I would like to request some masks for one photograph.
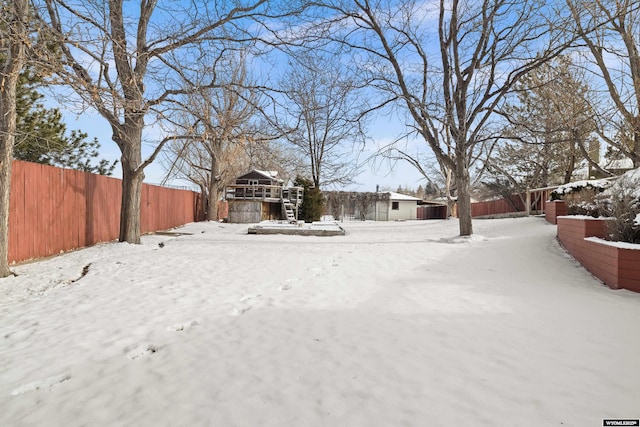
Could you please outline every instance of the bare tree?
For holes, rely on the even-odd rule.
[[[137,9],[123,0],[39,0],[45,10],[40,15],[57,36],[58,45],[63,55],[62,69],[59,74],[62,82],[70,86],[84,102],[83,106],[93,108],[106,119],[112,129],[112,138],[122,153],[121,158],[123,185],[119,240],[134,243],[140,243],[140,200],[144,169],[156,158],[165,142],[171,140],[172,136],[156,140],[153,152],[143,161],[142,144],[147,119],[162,120],[165,103],[179,95],[196,92],[205,87],[215,87],[215,82],[201,86],[192,80],[189,74],[199,52],[205,49],[218,53],[231,43],[244,44],[256,39],[260,33],[268,30],[266,24],[297,12],[297,2],[272,2],[264,0],[241,0],[230,2],[195,1],[186,3],[176,2],[141,1]]]
[[[207,207],[206,220],[218,220],[217,204],[224,185],[229,183],[232,178],[248,166],[249,160],[244,147],[259,138],[255,125],[258,111],[260,107],[260,96],[254,85],[250,80],[247,69],[246,53],[229,51],[227,59],[219,59],[219,70],[212,76],[208,76],[208,80],[216,82],[216,88],[205,88],[200,91],[186,95],[183,100],[173,102],[177,109],[175,127],[176,136],[169,144],[165,152],[169,157],[168,176],[185,178],[200,186]],[[206,51],[201,54],[206,57]]]
[[[338,184],[350,184],[358,173],[359,165],[352,154],[354,147],[364,142],[364,120],[361,113],[366,109],[366,102],[359,98],[355,81],[336,55],[330,52],[308,51],[298,50],[289,63],[290,68],[280,85],[285,98],[279,120],[288,121],[283,132],[287,141],[301,151],[308,164],[308,173],[316,188]]]
[[[1,15],[0,25],[2,36],[0,40],[0,55],[2,59],[0,63],[0,277],[6,277],[11,274],[8,263],[9,225],[9,211],[13,152],[16,130],[16,91],[19,75],[26,63],[26,49],[28,42],[28,30],[29,0],[13,0],[0,3]]]
[[[282,135],[274,130],[273,123],[263,123],[257,128],[264,129],[265,134],[256,138],[252,138],[248,140],[244,147],[249,162],[248,169],[255,169],[278,172],[278,177],[286,183],[294,181],[297,176],[303,176],[307,173],[308,169],[305,158],[297,151],[291,149],[291,145],[278,136]],[[278,138],[273,139],[277,134]]]
[[[414,147],[406,140],[410,135],[406,135],[402,138],[399,138],[387,145],[379,149],[376,157],[380,157],[395,162],[401,161],[407,163],[419,172],[425,179],[438,196],[444,198],[447,204],[447,210],[446,219],[450,218],[457,200],[457,185],[453,168],[447,163],[437,161],[432,152],[425,152],[418,147]],[[475,150],[475,154],[471,159],[469,166],[470,174],[470,187],[474,187],[479,184],[486,170],[486,158],[490,157],[497,140],[487,136],[479,148]],[[450,137],[442,127],[439,135],[445,142],[444,147],[447,151],[448,155],[452,155],[452,145]],[[405,143],[400,142],[404,139]]]
[[[595,65],[611,104],[611,109],[598,111],[598,118],[600,122],[599,133],[603,139],[633,161],[634,167],[640,167],[640,3],[635,0],[604,1],[566,0],[575,22],[575,30],[585,44]]]
[[[218,220],[218,207],[217,202],[220,198],[223,186],[230,183],[232,179],[247,168],[248,158],[245,154],[244,141],[217,140],[213,138],[208,138],[204,135],[200,135],[202,139],[193,139],[187,140],[179,139],[169,142],[165,147],[164,154],[165,158],[163,162],[168,171],[165,180],[177,178],[187,180],[199,187],[205,207],[205,218],[211,221]]]
[[[331,25],[325,24],[321,30],[324,37],[348,47],[354,51],[354,61],[363,56],[361,71],[383,98],[379,105],[401,105],[408,112],[408,125],[423,138],[444,168],[453,170],[458,191],[458,211],[461,235],[472,235],[470,195],[470,165],[479,148],[486,142],[487,129],[494,117],[494,112],[515,84],[523,75],[559,54],[565,46],[561,33],[553,31],[559,27],[547,19],[555,13],[546,2],[517,2],[498,0],[468,1],[462,0],[440,0],[438,5],[416,1],[358,0],[351,2],[328,2],[334,13]]]

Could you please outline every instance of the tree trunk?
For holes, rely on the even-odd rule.
[[[640,167],[640,116],[635,118],[634,129],[634,136],[633,155],[632,160],[634,169]]]
[[[215,156],[212,156],[211,163],[211,173],[209,185],[209,205],[207,210],[206,221],[218,221],[218,210],[219,188],[219,165],[217,160]]]
[[[133,144],[129,143],[121,145],[123,153],[121,158],[122,172],[122,196],[120,218],[120,228],[119,241],[137,244],[140,244],[141,226],[141,192],[144,175],[142,170],[138,169],[141,164],[141,149],[140,144]]]
[[[570,154],[568,161],[567,167],[565,171],[564,180],[564,184],[571,182],[571,181],[575,167],[576,159],[576,148],[579,143],[579,138],[576,131],[572,131],[572,138],[570,142],[571,145]]]
[[[6,78],[3,74],[0,92],[0,207],[0,277],[8,277],[11,273],[8,262],[9,238],[9,218],[10,196],[13,150],[16,126],[15,90],[17,79]]]
[[[470,189],[470,174],[463,154],[458,153],[456,160],[456,173],[458,209],[459,226],[460,236],[469,236],[473,234],[472,221]]]
[[[4,63],[0,72],[0,277],[8,277],[11,273],[8,262],[9,226],[9,215],[11,187],[11,178],[17,114],[16,109],[16,91],[19,75],[25,63],[26,21],[28,9],[28,0],[14,0],[12,8],[6,15],[8,26],[8,48],[5,52]]]
[[[140,237],[141,233],[141,192],[144,176],[143,172],[135,173],[135,168],[130,168],[123,160],[122,165],[123,172],[122,193],[122,200],[120,220],[120,228],[119,241],[137,244],[141,243]]]
[[[447,206],[446,219],[450,219],[452,215],[453,211],[454,201],[451,195],[451,168],[447,167],[446,166],[445,183],[445,194]]]
[[[569,160],[570,164],[568,165],[564,175],[563,181],[563,185],[564,184],[570,183],[572,178],[573,172],[573,168],[572,164],[573,164],[575,158],[573,155]]]

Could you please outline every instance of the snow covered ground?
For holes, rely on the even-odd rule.
[[[640,294],[610,290],[567,257],[555,240],[555,227],[538,218],[475,220],[476,235],[470,239],[457,238],[457,221],[371,222],[343,223],[347,236],[321,237],[246,234],[247,226],[201,222],[181,228],[182,236],[145,236],[142,245],[106,244],[13,268],[19,276],[0,280],[0,426],[588,426],[602,425],[602,418],[640,418]]]

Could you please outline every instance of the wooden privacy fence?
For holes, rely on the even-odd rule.
[[[478,217],[507,214],[521,212],[528,215],[532,213],[536,214],[544,212],[549,196],[550,191],[557,187],[548,187],[544,188],[530,190],[521,197],[516,194],[496,200],[471,203],[472,218]],[[436,205],[421,205],[417,207],[417,219],[442,219],[446,218],[446,206]],[[457,216],[457,205],[453,205],[452,216]],[[525,209],[527,204],[529,205],[529,210]],[[527,203],[522,203],[524,199]]]
[[[416,219],[420,220],[437,219],[447,219],[447,205],[419,205],[417,208],[417,212]]]
[[[525,207],[521,200],[517,195],[509,196],[509,200],[505,199],[493,200],[490,201],[471,203],[472,212],[472,217],[477,217],[489,215],[494,215],[525,211]]]
[[[51,255],[72,249],[88,246],[101,242],[118,239],[122,188],[120,179],[113,178],[67,169],[20,161],[13,161],[9,221],[9,262],[17,262]],[[181,190],[143,184],[141,207],[141,232],[146,233],[167,229],[202,219],[199,193],[187,190]]]

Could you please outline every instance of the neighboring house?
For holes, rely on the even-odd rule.
[[[302,203],[303,189],[299,187],[285,187],[283,180],[277,178],[277,171],[263,171],[255,169],[235,179],[235,184],[225,187],[225,198],[228,203],[228,223],[256,223],[266,220],[286,220],[292,222],[297,221],[298,206]]]
[[[629,158],[622,159],[614,160],[609,160],[603,167],[604,169],[609,171],[613,173],[613,174],[617,176],[621,175],[630,170],[634,169],[633,161]]]
[[[389,195],[387,200],[378,200],[375,205],[375,210],[366,215],[366,219],[371,220],[383,221],[408,220],[413,220],[417,219],[417,205],[422,199],[394,192],[384,192]]]
[[[619,176],[628,171],[634,169],[633,162],[630,158],[622,158],[624,159],[606,160],[599,163],[600,167],[610,172],[615,176]],[[572,180],[579,180],[600,179],[608,177],[608,175],[602,173],[595,169],[586,166],[575,170],[574,172]]]
[[[417,219],[417,206],[421,199],[393,192],[356,192],[326,191],[323,192],[326,202],[326,214],[331,215],[336,219],[385,221],[404,220],[413,220]]]

